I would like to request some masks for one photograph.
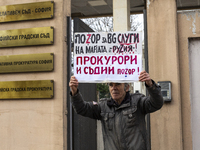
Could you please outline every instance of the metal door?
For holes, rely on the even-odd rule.
[[[97,129],[97,125],[96,120],[95,120],[78,115],[72,110],[71,113],[71,118],[69,115],[69,110],[68,113],[68,117],[72,119],[68,119],[68,126],[72,126],[68,128],[68,150],[96,150],[97,148],[97,133],[96,135]],[[85,101],[97,101],[96,88],[96,84],[88,83],[79,83],[79,87],[78,87]],[[74,32],[95,32],[90,28],[82,21],[78,18],[74,18],[73,20],[74,22]],[[71,107],[68,102],[68,110],[70,109],[69,107]],[[70,132],[73,135],[69,135]]]

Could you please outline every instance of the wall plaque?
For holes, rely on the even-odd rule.
[[[14,55],[0,56],[0,73],[6,73],[23,72],[29,72],[46,71],[53,71],[54,67],[53,65],[54,61],[54,54],[52,53],[43,53],[39,54],[32,54],[18,55]]]
[[[28,3],[24,4],[12,5],[0,6],[0,22],[5,22],[18,21],[27,20],[40,19],[49,18],[53,18],[54,12],[54,2],[50,1],[48,1],[46,2]]]
[[[24,29],[6,30],[1,30],[0,33],[0,48],[7,47],[25,46],[36,45],[44,45],[53,44],[53,32],[54,28],[52,27],[40,27],[38,28],[28,28]]]
[[[36,80],[34,81],[10,81],[0,82],[0,99],[29,99],[46,98],[53,98],[54,84],[53,80]]]

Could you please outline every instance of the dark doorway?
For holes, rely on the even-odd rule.
[[[97,124],[96,120],[95,120],[78,115],[73,111],[75,110],[71,110],[71,115],[69,111],[68,112],[68,146],[68,150],[96,150],[97,148]],[[97,101],[96,88],[96,84],[94,83],[79,83],[79,87],[78,87],[85,101]],[[95,32],[90,28],[82,21],[78,18],[74,18],[73,20],[74,26],[74,32]],[[68,110],[72,109],[70,104],[68,101]]]

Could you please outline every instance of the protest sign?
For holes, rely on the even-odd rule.
[[[88,33],[75,33],[74,38],[74,74],[76,78],[77,78],[79,82],[88,82],[92,83],[105,82],[127,82],[138,81],[139,74],[142,70],[142,32],[127,32],[123,33],[117,32],[111,32],[107,33],[105,32],[99,33],[92,32]]]

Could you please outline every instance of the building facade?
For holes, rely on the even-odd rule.
[[[0,0],[0,53],[1,61],[0,69],[3,70],[7,65],[3,59],[11,56],[20,55],[20,59],[24,56],[25,60],[19,60],[15,58],[10,60],[26,65],[32,61],[31,57],[35,54],[42,57],[45,52],[53,55],[53,69],[47,70],[37,66],[34,67],[42,69],[30,70],[14,71],[15,65],[8,74],[8,68],[0,73],[0,94],[3,95],[7,92],[6,96],[2,96],[0,100],[0,149],[5,150],[67,150],[69,143],[66,136],[70,134],[67,129],[69,122],[67,122],[68,113],[67,104],[69,100],[67,91],[68,85],[67,75],[70,74],[67,70],[67,53],[72,50],[67,48],[67,16],[71,16],[71,0],[53,0],[53,7],[44,5],[31,6],[32,8],[21,6],[24,4],[44,2],[50,2],[46,0]],[[162,109],[150,115],[151,138],[151,150],[196,150],[200,147],[199,141],[200,130],[198,127],[199,123],[199,112],[198,108],[200,104],[198,100],[198,86],[200,82],[198,76],[200,72],[198,65],[200,62],[199,42],[200,32],[200,9],[177,10],[177,0],[146,0],[145,7],[147,14],[148,60],[149,72],[152,78],[156,81],[171,81],[172,85],[172,101],[164,104]],[[23,37],[26,42],[21,45],[13,45],[10,43],[17,36],[16,40],[20,42],[20,35],[24,35],[32,34],[41,27],[49,27],[53,28],[53,41],[47,44],[39,43],[45,41],[44,39],[33,41],[30,46],[29,41],[33,40],[34,36]],[[54,91],[50,95],[43,93],[44,86],[32,88],[38,88],[28,96],[23,97],[29,89],[24,82],[28,84],[28,81],[41,81],[43,84],[45,80],[52,81],[50,87]],[[42,18],[42,13],[49,11],[53,9],[53,16]],[[14,6],[19,5],[18,11],[13,11],[4,6]],[[44,36],[39,33],[37,34],[42,37],[50,38],[47,32]],[[22,34],[26,31],[19,29],[29,29],[30,33]],[[41,91],[40,95],[47,95],[47,97],[42,98],[37,94]],[[40,59],[34,56],[35,62],[40,62]],[[116,11],[119,6],[115,4],[113,10]],[[125,17],[127,21],[130,14],[128,12]],[[47,64],[48,60],[44,59],[43,64]],[[16,86],[21,83],[25,88]],[[125,11],[130,10],[126,5]],[[24,17],[25,14],[29,15],[28,18]],[[16,94],[21,92],[20,97]],[[10,33],[14,33],[11,37]],[[31,66],[27,68],[35,68]],[[11,20],[6,21],[6,18]],[[5,46],[5,41],[8,42]],[[18,18],[15,20],[11,19]]]

